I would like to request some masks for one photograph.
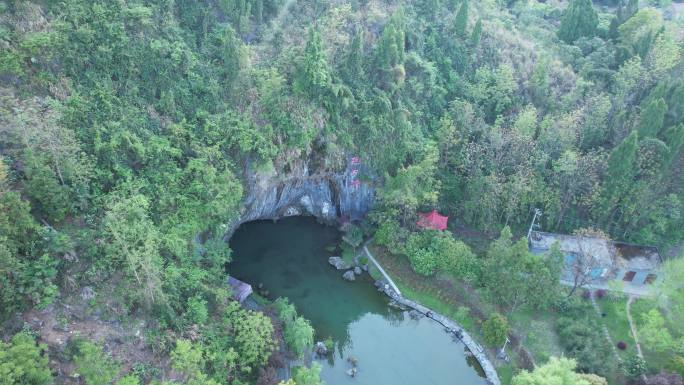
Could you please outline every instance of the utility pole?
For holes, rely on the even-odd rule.
[[[536,223],[537,217],[542,215],[542,210],[535,208],[534,216],[528,231],[527,238],[529,243],[530,239],[531,233],[532,232],[534,228],[538,228],[540,226],[536,225]]]

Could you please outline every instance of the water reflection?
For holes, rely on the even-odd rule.
[[[230,274],[255,286],[262,283],[270,298],[288,297],[302,315],[311,321],[317,332],[316,340],[333,339],[335,346],[334,352],[323,361],[322,377],[328,385],[356,385],[447,384],[477,385],[485,383],[468,364],[460,342],[454,342],[441,326],[426,318],[413,319],[404,312],[389,308],[387,297],[377,292],[370,277],[364,274],[351,283],[341,279],[342,272],[332,268],[327,262],[330,253],[325,251],[326,246],[340,242],[340,237],[336,229],[319,225],[312,218],[288,218],[275,223],[268,221],[252,222],[240,227],[230,239],[234,260],[228,267]],[[358,361],[358,376],[352,379],[345,372],[352,366],[348,361],[353,358]]]

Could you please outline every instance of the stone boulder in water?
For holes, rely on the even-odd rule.
[[[362,270],[359,266],[355,266],[357,267],[354,267],[354,272],[356,275],[360,275],[362,274]]]
[[[323,342],[320,341],[316,343],[315,348],[316,353],[320,356],[325,356],[328,354],[328,350],[326,346]]]
[[[351,266],[348,265],[341,257],[337,256],[333,256],[328,259],[328,262],[338,270],[345,270],[350,268]]]
[[[353,270],[349,270],[345,272],[342,277],[346,280],[349,281],[355,281],[355,274]]]

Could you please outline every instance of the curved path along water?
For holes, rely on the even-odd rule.
[[[234,260],[228,267],[228,273],[257,287],[261,283],[271,299],[286,295],[296,306],[300,313],[311,321],[317,332],[317,341],[330,337],[335,341],[335,352],[325,360],[318,360],[322,367],[321,378],[329,385],[483,385],[487,383],[477,362],[466,354],[467,350],[464,344],[452,335],[444,332],[444,326],[424,316],[412,317],[410,312],[397,310],[388,306],[389,298],[378,291],[373,285],[373,280],[366,274],[357,277],[355,282],[346,282],[341,277],[342,272],[331,267],[327,260],[331,254],[325,246],[339,244],[340,236],[336,229],[317,224],[312,218],[286,218],[276,223],[270,221],[250,222],[239,227],[230,241]],[[358,374],[354,379],[347,375],[351,356],[358,361]]]
[[[473,354],[481,366],[488,381],[492,385],[500,385],[500,381],[494,366],[488,358],[483,348],[464,330],[457,323],[446,317],[420,304],[403,297],[399,289],[391,278],[373,256],[364,244],[364,251],[368,257],[378,269],[388,282],[387,286],[383,288],[383,292],[399,304],[412,309],[430,318],[439,323],[457,338],[461,340],[465,345]]]

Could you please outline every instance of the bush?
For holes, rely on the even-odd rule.
[[[559,340],[568,357],[573,358],[577,361],[577,366],[580,371],[595,373],[601,375],[605,375],[611,371],[614,363],[611,359],[610,348],[600,330],[600,327],[594,319],[583,317],[578,317],[579,312],[575,311],[558,318],[556,329],[559,336]]]
[[[0,340],[0,379],[0,384],[7,385],[45,385],[52,384],[52,377],[48,365],[47,347],[42,344],[36,344],[34,337],[26,332],[20,332],[13,337],[9,343],[4,343]]]
[[[309,347],[313,346],[314,330],[308,320],[298,315],[295,306],[291,304],[287,298],[278,298],[274,304],[277,311],[279,319],[283,322],[283,333],[284,339],[290,349],[294,352],[297,357],[301,358]]]
[[[603,299],[606,295],[607,293],[605,289],[599,289],[595,291],[595,294],[596,298],[601,299]]]
[[[208,317],[207,301],[203,299],[201,295],[197,295],[192,297],[188,298],[187,304],[187,308],[185,317],[190,323],[195,324],[202,325],[207,321]]]
[[[295,384],[300,385],[324,385],[320,378],[321,366],[317,362],[313,362],[310,368],[302,367],[298,367],[294,368],[293,373],[293,377]]]
[[[482,325],[485,342],[491,346],[500,346],[506,341],[507,335],[510,329],[506,318],[502,315],[498,313],[495,313],[488,319]]]
[[[434,252],[431,247],[432,240],[434,235],[434,231],[421,231],[421,232],[410,234],[406,247],[406,252],[412,267],[415,272],[421,275],[428,276],[432,275],[436,272],[438,265],[438,261],[437,256]]]
[[[618,349],[622,350],[626,350],[627,346],[627,344],[623,341],[619,341],[616,346],[617,346]]]
[[[646,363],[643,359],[636,355],[635,355],[625,360],[624,365],[625,372],[628,377],[633,379],[637,378],[646,373],[647,369]]]
[[[679,374],[684,377],[684,356],[681,356],[677,355],[672,357],[666,365],[666,369]]]
[[[587,299],[587,300],[591,298],[591,291],[587,290],[584,290],[582,293],[582,297],[583,299]]]
[[[87,385],[107,385],[111,383],[119,372],[121,367],[110,357],[104,353],[101,347],[90,341],[79,339],[74,342],[76,353],[73,358],[77,373],[84,378]]]

